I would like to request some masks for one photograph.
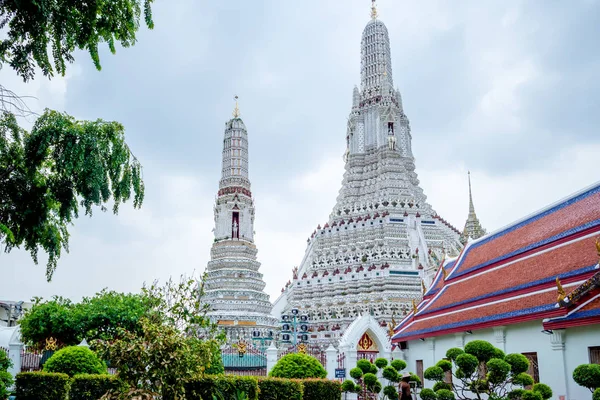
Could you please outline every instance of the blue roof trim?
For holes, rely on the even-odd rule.
[[[585,230],[591,227],[600,226],[600,218],[567,230],[553,236],[508,253],[467,269],[451,275],[452,278],[456,278],[471,272],[485,267],[495,263],[533,249],[564,238]],[[468,253],[470,248],[465,252]]]
[[[524,284],[501,290],[458,302],[452,303],[451,304],[436,308],[429,308],[420,315],[425,315],[434,312],[443,310],[472,302],[520,290],[555,281],[556,276],[553,276]],[[568,272],[557,276],[561,279],[568,278],[596,270],[598,264],[596,264]]]
[[[499,314],[492,316],[478,318],[434,327],[415,331],[411,331],[404,333],[399,333],[393,336],[392,339],[399,339],[405,337],[423,334],[449,329],[481,323],[499,320],[507,318],[522,316],[539,312],[549,311],[554,309],[555,303],[551,303],[546,305]]]
[[[471,250],[502,236],[544,217],[553,213],[561,209],[576,203],[594,194],[600,193],[600,185],[598,185],[576,196],[566,200],[559,204],[527,219],[504,230],[484,238],[480,241],[477,241],[466,249],[461,261],[465,259]]]

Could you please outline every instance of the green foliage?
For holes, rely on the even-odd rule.
[[[78,346],[70,346],[62,349],[53,354],[46,362],[42,369],[46,372],[64,373],[72,377],[78,374],[102,374],[107,372],[106,366],[93,351],[86,347]]]
[[[407,366],[406,362],[402,360],[398,359],[391,361],[390,365],[399,372],[405,369]]]
[[[506,354],[501,349],[495,348],[493,357],[491,358],[497,358],[502,360],[505,358]]]
[[[7,252],[22,246],[30,253],[33,260],[37,264],[39,248],[47,253],[46,278],[50,281],[63,250],[68,251],[69,227],[79,215],[80,207],[91,217],[94,205],[105,211],[107,202],[112,201],[114,214],[118,212],[119,205],[129,200],[133,192],[133,207],[140,208],[144,197],[144,186],[141,176],[142,166],[131,153],[125,141],[124,127],[117,122],[93,121],[78,121],[64,113],[47,110],[36,121],[30,133],[20,128],[13,114],[4,112],[0,118],[0,238]],[[12,1],[0,3],[0,14],[7,11],[7,4],[21,4]],[[7,57],[6,50],[1,49],[7,41],[0,41],[0,53]],[[45,54],[46,46],[40,46],[38,50]]]
[[[66,400],[68,395],[70,379],[67,374],[58,373],[36,372],[27,372],[17,374],[16,379],[16,397],[20,400]]]
[[[476,379],[471,381],[469,384],[469,389],[471,392],[478,393],[487,393],[490,389],[489,383],[487,380],[483,379]]]
[[[505,356],[504,361],[511,365],[511,372],[513,375],[517,375],[521,373],[527,372],[529,367],[529,363],[528,359],[524,355],[517,353],[513,353]]]
[[[0,400],[4,400],[8,397],[9,393],[8,388],[11,387],[14,382],[12,375],[7,371],[5,370],[0,370]],[[2,352],[0,349],[0,353]]]
[[[452,370],[452,364],[450,361],[446,360],[441,360],[435,365],[443,370],[443,372],[447,372]]]
[[[507,394],[507,398],[510,400],[519,400],[521,399],[524,392],[526,392],[526,390],[522,389],[514,389]]]
[[[259,394],[259,400],[303,400],[303,386],[300,381],[287,379],[275,378],[263,378],[258,380]],[[349,381],[354,386],[353,382]]]
[[[432,388],[434,392],[436,392],[441,389],[452,390],[452,386],[451,385],[447,383],[442,381],[439,381],[434,384],[433,388]]]
[[[420,396],[422,400],[437,400],[437,396],[435,392],[431,389],[427,388],[423,389],[422,389],[420,393]]]
[[[447,350],[446,354],[446,358],[450,359],[451,361],[455,361],[456,359],[459,355],[464,353],[464,351],[462,349],[458,348],[451,348]]]
[[[315,358],[306,354],[298,353],[292,353],[284,356],[277,362],[269,374],[270,377],[289,378],[295,379],[318,378],[324,378],[328,375],[326,371],[319,361]]]
[[[581,386],[589,389],[593,391],[598,388],[600,388],[600,365],[596,364],[582,364],[575,368],[573,372],[573,378],[576,383]]]
[[[388,366],[383,369],[382,375],[383,377],[384,378],[392,382],[397,382],[400,380],[400,376],[396,369],[390,366]]]
[[[342,383],[341,388],[343,392],[354,392],[356,384],[352,381],[348,379]]]
[[[410,375],[409,382],[415,382],[415,383],[417,387],[421,387],[422,385],[421,379],[415,374],[411,372],[410,371]]]
[[[248,400],[259,400],[258,392],[259,394],[258,380],[254,377],[249,377],[225,375],[219,376],[208,376],[188,380],[185,384],[185,400],[192,400],[212,399],[212,398],[220,395],[227,400],[236,398],[237,393],[243,392],[247,394]]]
[[[534,392],[538,392],[542,396],[543,400],[547,400],[551,398],[553,394],[553,393],[552,389],[548,385],[541,383],[537,383],[533,385],[532,389]]]
[[[219,375],[224,373],[224,367],[222,357],[222,353],[219,346],[212,346],[211,353],[212,353],[211,357],[210,366],[205,369],[204,373],[211,375]]]
[[[363,374],[363,372],[360,368],[356,367],[354,368],[352,368],[349,373],[350,375],[353,379],[358,379],[362,378]]]
[[[506,381],[508,377],[511,367],[507,362],[501,359],[496,358],[492,358],[486,363],[488,371],[487,380],[492,384],[500,384]]]
[[[476,356],[471,354],[465,353],[457,356],[455,362],[456,364],[466,376],[472,375],[477,369],[479,365],[479,361]]]
[[[512,382],[514,385],[525,386],[533,385],[534,382],[532,376],[526,373],[521,373],[516,375],[512,378]]]
[[[361,369],[363,373],[371,373],[372,371],[372,365],[373,365],[370,361],[365,359],[362,359],[357,361],[357,367]]]
[[[592,396],[592,400],[600,400],[600,388],[599,388],[594,391]]]
[[[521,393],[521,400],[543,400],[542,396],[539,392],[529,391],[531,390],[526,390]]]
[[[397,400],[398,398],[398,392],[395,386],[391,385],[390,385],[383,387],[383,394],[390,400]]]
[[[497,349],[490,343],[486,341],[480,340],[475,340],[470,342],[465,345],[465,353],[471,354],[475,356],[480,362],[486,362],[490,360],[497,353]]]
[[[370,390],[374,393],[380,393],[382,390],[382,386],[381,382],[377,381],[375,383]]]
[[[154,25],[152,18],[151,6],[152,0],[125,0],[104,2],[100,1],[88,2],[67,2],[55,0],[44,0],[33,2],[7,1],[0,3],[0,16],[3,22],[1,26],[9,28],[5,37],[0,43],[0,67],[6,63],[25,81],[33,79],[36,67],[40,68],[43,74],[50,78],[56,73],[64,76],[67,64],[74,61],[74,54],[77,49],[88,51],[96,68],[101,70],[98,47],[99,43],[106,42],[112,54],[116,52],[115,43],[119,42],[124,48],[134,45],[143,9],[145,23],[148,28],[152,29]]]
[[[371,373],[367,373],[363,376],[363,380],[366,386],[370,388],[372,388],[378,380],[376,375]]]
[[[384,358],[377,358],[374,364],[375,364],[377,368],[381,369],[386,367],[388,364],[388,360]]]
[[[428,380],[438,381],[442,381],[445,375],[443,369],[438,366],[434,366],[427,368],[424,372],[424,378]]]
[[[436,390],[437,399],[440,400],[455,400],[455,396],[453,392],[447,389],[441,389],[437,391]]]
[[[82,375],[77,375],[72,379],[69,394],[69,400],[98,400],[102,396],[109,391],[120,391],[123,385],[115,376],[107,375],[100,375],[80,374]]]
[[[342,392],[341,385],[338,381],[332,381],[324,379],[304,379],[302,382],[304,390],[303,400],[339,400]]]
[[[6,352],[0,349],[0,371],[5,371],[12,367],[13,365],[12,361],[11,361]]]

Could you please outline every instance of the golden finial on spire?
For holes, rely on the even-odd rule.
[[[371,14],[371,18],[374,19],[376,19],[378,15],[376,5],[376,0],[372,0]]]
[[[233,112],[233,117],[235,118],[239,118],[240,114],[240,113],[238,105],[238,97],[237,95],[234,97],[235,101],[235,108]]]
[[[566,293],[558,277],[556,277],[556,282],[558,294],[557,302],[559,303],[566,298]]]

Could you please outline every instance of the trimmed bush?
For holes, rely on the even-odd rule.
[[[298,353],[293,353],[291,354],[287,354],[278,361],[269,374],[270,377],[274,377],[295,379],[318,378],[324,378],[328,375],[325,369],[317,359],[309,355]]]
[[[341,386],[341,390],[344,392],[354,392],[356,384],[352,381],[347,379],[346,381],[345,379]]]
[[[422,383],[421,380],[418,375],[414,374],[415,373],[410,372],[410,375],[409,382],[415,382],[416,386],[418,387],[422,387]]]
[[[452,390],[452,386],[448,383],[441,381],[434,383],[433,389],[434,392],[436,392],[441,389]]]
[[[433,366],[428,368],[424,371],[424,378],[428,380],[438,381],[442,381],[444,377],[444,373],[443,369],[437,366]]]
[[[258,380],[254,377],[234,376],[224,375],[222,376],[206,376],[189,381],[185,383],[186,400],[194,400],[211,399],[219,394],[223,395],[224,399],[232,399],[237,398],[237,393],[244,392],[249,400],[258,400]]]
[[[482,340],[474,340],[466,344],[464,349],[465,353],[471,354],[475,356],[480,362],[486,362],[488,361],[497,354],[497,349],[490,343],[486,341]]]
[[[97,400],[110,390],[122,388],[123,384],[116,377],[109,375],[101,375],[81,374],[76,376],[72,379],[69,394],[69,400]]]
[[[453,392],[447,389],[440,389],[440,390],[436,392],[437,398],[439,400],[455,400],[455,396]]]
[[[523,373],[527,371],[529,367],[529,363],[528,359],[524,355],[517,353],[513,353],[505,356],[504,361],[511,365],[511,374],[516,375]]]
[[[521,400],[543,400],[542,396],[540,393],[528,390],[525,390],[521,395]]]
[[[375,361],[375,363],[376,367],[380,369],[388,366],[388,360],[384,358],[377,358]]]
[[[519,385],[522,386],[528,386],[533,385],[534,381],[530,374],[525,373],[521,373],[519,374],[513,378],[513,384]]]
[[[596,389],[593,393],[592,400],[600,400],[600,388]]]
[[[455,362],[456,364],[466,376],[470,376],[475,372],[479,365],[479,361],[475,355],[464,353],[457,356]]]
[[[553,393],[552,389],[548,385],[541,383],[537,383],[533,385],[532,390],[535,392],[541,393],[540,394],[544,400],[548,400],[552,397]]]
[[[575,368],[572,375],[575,382],[579,385],[587,388],[593,391],[594,390],[600,387],[600,365],[596,364],[582,364]]]
[[[360,368],[356,367],[354,368],[352,368],[349,373],[352,378],[355,379],[359,379],[363,376],[363,372]]]
[[[441,368],[443,372],[446,372],[452,370],[452,364],[450,361],[446,360],[440,360],[436,365],[436,366]]]
[[[376,375],[371,373],[368,373],[363,376],[363,381],[368,388],[373,387],[378,380]]]
[[[449,360],[455,361],[458,356],[464,353],[464,352],[462,349],[458,348],[450,348],[446,353],[446,358],[451,359]]]
[[[72,377],[79,374],[104,374],[108,371],[106,366],[93,351],[86,347],[78,346],[70,346],[62,349],[54,353],[45,363],[43,367],[44,372],[64,373]]]
[[[507,394],[507,398],[510,400],[520,400],[524,392],[526,392],[526,390],[522,389],[515,389],[513,390]]]
[[[340,400],[342,391],[341,385],[338,381],[334,381],[323,379],[306,379],[302,381],[304,391],[303,400]]]
[[[493,358],[488,361],[486,365],[488,370],[487,378],[490,383],[495,384],[499,384],[505,382],[508,376],[511,369],[511,365],[503,360],[497,358]]]
[[[406,362],[402,360],[398,359],[391,361],[390,365],[399,372],[405,369],[407,366]]]
[[[393,368],[394,367],[388,366],[383,369],[382,375],[383,377],[384,378],[392,382],[397,382],[400,380],[400,376],[398,372]]]
[[[301,382],[302,381],[278,378],[262,378],[258,380],[259,394],[259,400],[303,400],[303,386]]]
[[[59,373],[37,372],[26,372],[17,374],[16,379],[16,397],[20,400],[66,400],[68,395],[70,379],[67,374]]]
[[[389,385],[385,387],[384,386],[383,393],[389,400],[397,400],[398,398],[398,393],[396,387],[391,385]]]
[[[437,396],[435,392],[431,389],[427,388],[423,389],[422,389],[420,393],[420,396],[422,400],[437,400]]]
[[[358,360],[356,366],[362,370],[364,374],[368,373],[372,373],[372,366],[373,364],[369,361],[365,359],[360,359],[362,360]]]

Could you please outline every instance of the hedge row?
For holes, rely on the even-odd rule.
[[[186,393],[186,400],[211,399],[220,394],[225,399],[232,399],[242,392],[247,396],[248,400],[341,400],[341,386],[339,382],[322,379],[315,379],[295,380],[275,378],[261,378],[237,376],[206,376],[189,382],[185,385]],[[121,384],[115,377],[108,375],[78,375],[71,379],[68,375],[60,373],[31,372],[18,374],[16,378],[16,394],[18,400],[84,400],[97,400],[109,390],[119,388]]]

